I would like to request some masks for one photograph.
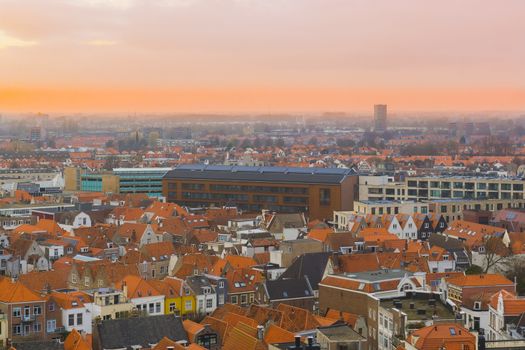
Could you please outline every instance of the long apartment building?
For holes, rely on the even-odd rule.
[[[409,200],[418,201],[438,199],[474,199],[481,200],[488,199],[511,200],[519,200],[524,198],[524,192],[525,181],[518,178],[511,178],[489,177],[481,176],[477,177],[465,176],[430,176],[408,177],[401,181],[395,181],[393,177],[381,175],[382,176],[360,176],[359,181],[359,200],[363,201],[367,200],[371,201],[376,200]]]
[[[260,212],[263,208],[278,212],[304,212],[312,219],[330,219],[334,210],[353,210],[353,201],[357,199],[358,177],[352,169],[324,168],[260,167],[189,165],[180,165],[167,173],[163,180],[163,194],[168,201],[195,207],[206,206],[223,206],[227,205],[236,206],[242,210],[253,212]]]

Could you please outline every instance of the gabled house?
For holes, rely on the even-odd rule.
[[[150,224],[134,223],[125,223],[118,227],[116,232],[112,239],[116,244],[121,245],[126,245],[130,243],[136,244],[140,247],[148,244],[162,242],[163,238],[162,234],[157,233]]]
[[[46,271],[50,269],[51,265],[49,261],[45,258],[45,254],[38,244],[36,240],[23,238],[19,238],[11,244],[9,250],[12,256],[10,260],[7,263],[7,267],[6,274],[15,277],[33,270],[38,271]]]
[[[262,224],[264,229],[271,233],[277,240],[293,240],[298,238],[300,231],[306,231],[307,227],[306,219],[303,213],[293,213],[289,214],[283,213],[269,213],[263,210],[263,220]]]
[[[208,315],[212,313],[216,308],[217,302],[217,297],[214,286],[210,282],[208,278],[202,275],[198,276],[192,276],[186,278],[186,283],[187,287],[191,289],[192,292],[195,296],[196,302],[196,306],[195,311],[197,315]]]
[[[520,327],[523,323],[522,319],[525,312],[525,298],[519,297],[514,293],[506,290],[502,290],[496,293],[490,298],[489,309],[489,322],[487,336],[488,340],[492,341],[510,339],[525,339],[525,335]]]

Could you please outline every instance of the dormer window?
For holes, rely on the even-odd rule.
[[[481,308],[481,303],[480,301],[476,301],[475,303],[474,301],[474,305],[473,309],[476,310],[480,310]]]

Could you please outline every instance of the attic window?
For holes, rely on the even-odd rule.
[[[456,335],[456,331],[455,328],[451,327],[450,326],[449,331],[451,336],[455,336]]]
[[[481,308],[481,302],[477,301],[475,302],[474,303],[474,310],[480,310]]]
[[[363,290],[365,286],[365,283],[360,283],[358,287],[359,290]]]

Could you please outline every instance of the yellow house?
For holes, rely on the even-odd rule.
[[[165,296],[165,307],[164,314],[174,314],[180,316],[182,316],[195,313],[196,307],[196,298],[190,288],[186,287],[183,280],[173,277],[166,277],[163,281],[153,280],[149,280],[150,283],[161,293]]]

